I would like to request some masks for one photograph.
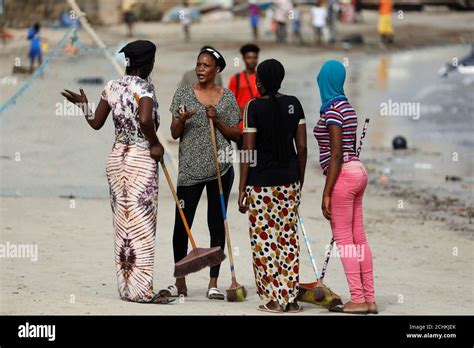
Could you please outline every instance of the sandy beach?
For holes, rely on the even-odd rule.
[[[427,13],[407,13],[405,21],[395,24],[397,42],[394,48],[380,48],[375,30],[375,12],[364,12],[364,24],[340,26],[339,35],[348,35],[356,31],[367,32],[365,45],[349,49],[292,45],[276,46],[270,37],[263,36],[260,61],[272,57],[279,59],[287,69],[282,93],[297,95],[302,103],[307,117],[309,158],[301,209],[319,268],[332,233],[320,210],[324,177],[317,161],[318,151],[312,132],[320,103],[314,78],[325,59],[349,60],[347,93],[358,111],[360,125],[365,117],[372,118],[361,158],[370,175],[364,203],[366,232],[374,257],[376,299],[381,315],[472,314],[474,310],[473,272],[474,258],[472,132],[474,78],[466,75],[440,79],[437,70],[454,57],[461,57],[469,52],[474,16],[472,12]],[[49,64],[44,74],[10,107],[0,115],[0,244],[37,246],[37,260],[31,255],[1,257],[0,314],[32,314],[259,315],[255,308],[262,303],[258,298],[252,269],[247,217],[237,211],[238,174],[233,186],[228,215],[238,280],[248,289],[246,302],[209,301],[205,297],[208,269],[188,277],[189,296],[166,306],[136,304],[119,301],[114,266],[112,216],[105,173],[106,159],[114,140],[111,118],[98,133],[90,128],[81,116],[62,116],[57,114],[58,103],[62,105],[61,88],[79,89],[78,78],[99,76],[105,82],[116,77],[114,70],[100,52],[92,50],[70,58],[62,53]],[[170,149],[169,157],[177,158],[177,143],[171,140],[169,104],[182,74],[193,67],[196,54],[203,44],[213,44],[221,50],[229,63],[239,58],[238,48],[251,37],[246,19],[234,19],[231,23],[204,21],[194,26],[192,43],[183,45],[180,28],[177,24],[138,23],[137,37],[152,40],[158,45],[157,60],[152,78],[157,90],[161,119],[160,136]],[[164,177],[160,172],[160,186],[154,280],[155,291],[173,283],[172,233],[174,218],[174,203]],[[421,118],[392,118],[379,115],[381,103],[389,99],[421,102]],[[13,59],[20,56],[26,61],[26,44],[21,31],[15,30],[16,39],[3,48],[0,55],[0,78],[10,76]],[[349,291],[340,260],[333,256],[324,282],[345,301],[349,300]],[[209,242],[206,218],[206,198],[204,193],[192,229],[199,245],[207,246]],[[98,33],[111,48],[125,44],[123,25],[97,28]],[[300,282],[313,282],[314,276],[301,235]],[[0,103],[5,103],[28,78],[16,75],[18,82],[0,84]],[[408,138],[409,150],[397,153],[391,150],[392,138],[400,133]],[[218,286],[224,291],[230,284],[229,261],[224,261]],[[325,309],[303,303],[304,311],[298,315],[333,315]],[[82,85],[91,101],[98,101],[103,85]],[[45,29],[44,34],[53,49],[65,32]],[[223,75],[224,83],[243,67],[230,63]],[[93,43],[83,30],[78,35],[87,46]],[[445,181],[446,176],[460,176],[460,181]],[[305,31],[305,36],[310,42],[311,32]],[[446,120],[447,113],[456,123]],[[441,136],[440,127],[447,130]]]

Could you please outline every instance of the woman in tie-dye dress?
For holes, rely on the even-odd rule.
[[[158,192],[158,162],[162,160],[164,152],[156,134],[159,124],[158,106],[153,85],[147,80],[153,68],[156,49],[154,44],[148,41],[135,41],[125,46],[122,50],[126,57],[128,64],[125,75],[121,79],[109,81],[102,93],[101,99],[95,113],[89,111],[87,98],[82,88],[79,94],[66,90],[62,93],[68,100],[82,107],[87,120],[91,127],[97,130],[103,126],[110,111],[112,111],[116,139],[107,161],[107,174],[115,234],[115,260],[119,294],[122,300],[144,303],[169,303],[168,297],[153,293],[153,274]]]

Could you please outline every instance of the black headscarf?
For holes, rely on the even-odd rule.
[[[226,63],[224,58],[220,52],[219,52],[215,49],[209,46],[202,48],[198,56],[198,58],[201,54],[205,53],[209,54],[215,60],[216,64],[220,69],[219,72],[222,72],[226,66]]]
[[[153,63],[154,59],[155,59],[156,47],[152,42],[145,40],[137,40],[129,43],[120,50],[119,53],[124,53],[125,57],[128,58],[128,67],[139,67]]]
[[[285,118],[283,118],[279,101],[276,95],[280,88],[285,75],[285,70],[282,64],[278,60],[272,59],[264,61],[258,65],[257,70],[258,79],[265,89],[265,94],[269,97],[271,105],[271,113],[273,117],[272,133],[271,140],[273,152],[273,158],[282,166],[288,166],[288,153],[286,131],[285,133],[286,125]]]

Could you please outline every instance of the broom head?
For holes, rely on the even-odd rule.
[[[247,292],[245,288],[239,284],[233,279],[231,286],[227,291],[226,289],[227,295],[227,301],[232,302],[243,302],[247,296]]]
[[[299,301],[305,302],[317,305],[328,309],[338,305],[342,304],[340,296],[335,293],[331,291],[331,289],[325,286],[317,286],[317,281],[312,283],[305,283],[307,284],[300,283],[300,288],[298,296]]]
[[[174,277],[177,278],[183,277],[191,273],[197,272],[202,269],[215,266],[221,263],[226,257],[223,251],[220,247],[215,247],[211,248],[198,248],[194,249],[185,257],[175,264]]]

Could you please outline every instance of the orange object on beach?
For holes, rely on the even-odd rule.
[[[380,0],[379,13],[381,15],[389,15],[392,13],[393,9],[393,4],[392,0]]]
[[[12,40],[14,37],[12,33],[8,31],[0,29],[0,38],[4,40]]]
[[[79,49],[75,45],[71,44],[64,48],[64,52],[68,55],[73,56],[77,54]]]

